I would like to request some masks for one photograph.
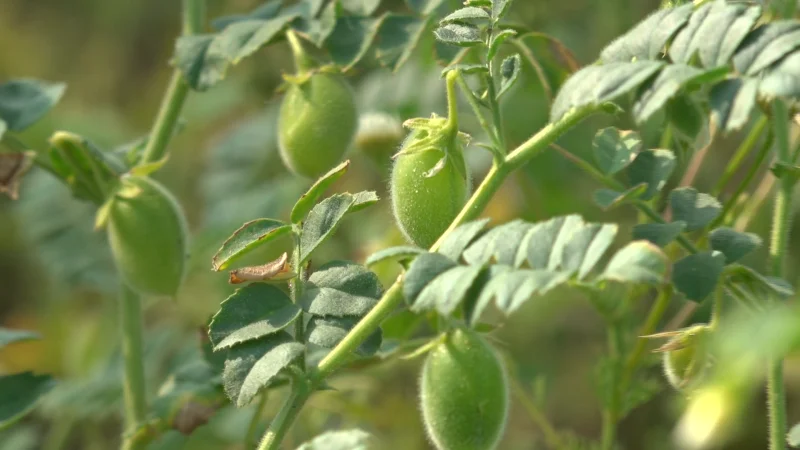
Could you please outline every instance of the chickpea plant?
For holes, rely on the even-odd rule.
[[[97,229],[104,229],[122,281],[120,303],[125,369],[125,448],[144,448],[170,428],[189,434],[226,402],[242,408],[278,389],[286,399],[259,441],[250,433],[241,439],[248,448],[276,450],[309,398],[325,388],[336,372],[399,357],[425,356],[419,383],[421,420],[433,446],[440,450],[488,450],[500,448],[513,398],[524,404],[551,449],[618,449],[617,424],[668,384],[688,402],[674,434],[678,448],[704,448],[733,437],[731,428],[762,376],[768,382],[769,449],[778,450],[800,444],[799,431],[787,429],[782,359],[800,343],[800,311],[782,301],[795,295],[785,273],[800,145],[793,141],[794,116],[800,92],[800,28],[793,1],[767,6],[721,0],[668,3],[603,49],[597,61],[571,74],[552,101],[549,124],[514,149],[508,146],[500,106],[526,65],[541,71],[535,54],[524,50],[528,30],[505,20],[512,0],[408,1],[405,12],[385,11],[379,0],[271,0],[249,13],[212,20],[216,32],[204,33],[202,0],[184,0],[184,33],[176,43],[173,78],[149,137],[125,153],[102,152],[84,137],[56,131],[47,152],[32,151],[15,136],[54,106],[65,90],[62,85],[22,79],[0,85],[1,188],[15,198],[17,183],[32,166],[51,172],[77,197],[97,206]],[[166,150],[187,94],[221,83],[229,69],[264,46],[287,44],[294,56],[295,72],[287,75],[277,123],[280,157],[292,173],[314,181],[286,217],[249,220],[222,243],[212,262],[213,271],[228,271],[230,284],[243,285],[222,303],[208,326],[205,369],[154,400],[147,398],[144,384],[140,296],[174,296],[183,278],[188,242],[184,214],[170,192],[148,177],[166,163]],[[511,316],[528,302],[547,302],[547,293],[557,288],[577,290],[591,302],[607,325],[608,351],[594,375],[603,409],[603,432],[596,440],[553,428],[514,373],[514,364],[486,335],[499,325],[491,317]],[[362,262],[317,260],[316,251],[345,220],[382,200],[373,191],[326,193],[350,168],[344,154],[354,143],[382,164],[389,161],[382,148],[402,140],[398,128],[380,117],[382,133],[356,136],[360,117],[347,75],[376,63],[397,70],[432,33],[447,95],[447,117],[410,118],[403,125],[410,131],[393,156],[389,188],[394,219],[409,245],[380,250]],[[615,245],[621,227],[568,215],[533,223],[519,219],[491,226],[481,215],[508,176],[548,149],[555,149],[601,185],[592,197],[600,209],[633,208],[641,218],[621,245]],[[637,130],[602,128],[591,144],[593,161],[555,145],[555,140],[595,113],[631,119],[638,129],[657,121],[663,129],[659,148],[648,148]],[[22,373],[0,377],[0,423],[4,426],[24,415],[56,383],[51,376]],[[743,196],[756,176],[777,179],[767,275],[739,262],[762,245],[763,239],[745,229],[766,199]],[[691,177],[715,138],[744,131],[748,134],[709,194],[692,187]],[[380,325],[400,312],[419,315],[435,332],[409,342],[384,342]],[[299,449],[381,449],[376,439],[360,429],[324,432]],[[670,305],[681,300],[687,313],[706,301],[712,304],[711,321],[665,328],[663,319]],[[242,266],[242,257],[285,236],[292,238],[292,250],[260,266]],[[474,180],[465,153],[486,150],[493,161],[488,173]],[[371,266],[398,263],[403,272],[391,286],[382,286]],[[664,380],[654,379],[649,369],[659,362],[647,356],[651,340],[659,340]],[[33,333],[2,329],[0,346],[36,337]],[[463,128],[458,116],[467,110],[476,118],[475,140]],[[650,312],[642,320],[633,306],[651,300]],[[262,417],[256,413],[250,430],[256,430]]]

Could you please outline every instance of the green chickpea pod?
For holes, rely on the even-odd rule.
[[[342,161],[354,138],[358,125],[358,117],[354,94],[344,78],[340,74],[311,69],[313,63],[303,49],[298,37],[292,32],[288,32],[287,36],[295,56],[297,68],[300,73],[294,77],[287,77],[288,89],[282,101],[279,113],[278,126],[279,149],[280,155],[287,168],[296,174],[309,178],[317,178]]]
[[[187,229],[185,217],[178,203],[169,191],[154,180],[142,176],[126,175],[120,181],[121,185],[108,204],[106,223],[111,250],[121,276],[129,286],[141,294],[161,296],[175,296],[183,279],[187,254]]]
[[[494,450],[503,435],[507,419],[509,403],[508,383],[504,367],[493,349],[482,337],[472,330],[457,329],[450,332],[429,352],[422,370],[420,393],[421,410],[428,435],[438,450]]]

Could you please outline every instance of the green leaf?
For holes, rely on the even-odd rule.
[[[332,235],[346,214],[360,210],[375,203],[378,199],[374,192],[363,192],[355,194],[344,193],[331,196],[314,206],[303,224],[300,246],[301,252],[301,263],[305,262],[319,245]]]
[[[222,245],[212,259],[212,266],[215,271],[220,271],[226,269],[234,262],[255,249],[276,239],[290,232],[292,227],[284,222],[272,219],[257,219],[246,223],[232,234]]]
[[[729,132],[739,130],[746,125],[756,104],[756,96],[758,89],[759,81],[755,79],[744,79],[736,78],[726,80],[719,83],[712,88],[709,95],[709,103],[711,110],[711,119],[717,129]]]
[[[19,131],[28,127],[43,117],[62,97],[66,88],[65,83],[52,83],[31,79],[15,79],[0,84],[0,117],[8,129],[14,131]]]
[[[598,168],[606,175],[614,175],[629,165],[633,161],[634,155],[641,149],[642,143],[638,133],[628,130],[620,130],[616,128],[610,127],[601,130],[597,132],[593,140],[593,155]]]
[[[666,110],[666,115],[669,122],[673,127],[678,136],[684,138],[689,141],[694,142],[708,123],[707,114],[700,101],[688,92],[684,92],[667,101]]]
[[[570,110],[574,108],[595,107],[607,102],[612,102],[620,97],[633,91],[653,76],[664,66],[664,62],[654,61],[638,61],[634,62],[615,62],[602,65],[592,65],[584,68],[575,73],[564,83],[554,101],[551,111],[551,122],[555,122]]]
[[[759,84],[759,96],[762,101],[768,102],[777,98],[783,98],[794,102],[800,95],[800,52],[796,52],[786,57],[772,67],[763,74]]]
[[[515,270],[508,266],[494,266],[490,280],[483,289],[475,305],[471,319],[471,323],[476,323],[493,298],[497,306],[504,314],[509,315],[516,310],[535,295],[543,295],[550,290],[568,281],[570,277],[569,273],[544,270]]]
[[[522,250],[520,245],[533,225],[518,219],[496,227],[486,233],[470,245],[463,253],[464,260],[473,265],[484,265],[493,259],[500,264],[520,266],[525,260],[518,260],[518,253]]]
[[[375,44],[375,55],[379,63],[393,71],[397,71],[410,57],[426,30],[427,21],[411,16],[407,16],[390,13],[385,18],[379,29]]]
[[[375,40],[386,16],[378,18],[347,16],[339,17],[333,30],[325,42],[325,46],[334,62],[345,70],[348,70],[354,66],[365,56]]]
[[[334,168],[317,180],[297,202],[294,206],[290,215],[290,219],[292,223],[300,223],[312,209],[319,199],[331,185],[346,173],[350,165],[350,161],[346,160]]]
[[[269,0],[247,14],[225,16],[214,19],[211,22],[212,28],[219,31],[231,24],[247,20],[265,20],[273,18],[278,15],[284,0]]]
[[[779,21],[763,25],[750,33],[741,45],[733,59],[733,65],[738,72],[747,75],[756,75],[785,56],[799,47],[798,39],[800,35],[800,23],[793,21]]]
[[[310,276],[299,302],[306,312],[319,316],[363,316],[371,310],[380,298],[383,290],[377,275],[360,265],[346,261],[332,261],[322,266]]]
[[[632,232],[632,236],[634,240],[646,240],[660,247],[664,247],[677,238],[686,228],[686,222],[680,221],[675,221],[670,223],[647,223],[634,225]]]
[[[492,17],[493,21],[497,22],[505,17],[511,5],[513,0],[492,0]]]
[[[603,279],[640,284],[658,285],[664,282],[668,269],[668,258],[657,246],[645,241],[635,241],[616,252],[607,266],[602,276]]]
[[[800,423],[794,425],[789,431],[787,438],[787,442],[791,447],[798,448],[800,447]]]
[[[358,323],[360,319],[355,317],[314,317],[308,322],[307,335],[308,342],[328,349],[332,349],[342,341],[353,327]],[[379,350],[382,340],[382,333],[380,327],[360,345],[356,352],[361,356],[370,356],[374,354]]]
[[[743,4],[735,4],[722,1],[705,3],[693,13],[688,23],[675,37],[670,47],[669,55],[675,63],[689,64],[696,53],[702,66],[708,68],[713,68],[727,65],[739,45],[745,38],[760,16],[761,11],[759,7],[749,7]]]
[[[226,394],[237,407],[245,407],[265,387],[269,385],[281,371],[287,367],[303,354],[305,349],[303,344],[293,341],[292,337],[286,332],[280,332],[264,338],[235,346],[228,351],[223,374],[223,383]]]
[[[409,7],[416,12],[421,15],[426,16],[430,15],[436,11],[444,2],[444,0],[405,0]]]
[[[504,59],[501,65],[500,71],[501,79],[500,89],[497,95],[498,99],[511,88],[517,80],[521,69],[521,58],[519,54],[515,54]]]
[[[579,231],[586,225],[581,217],[576,215],[558,217],[544,222],[535,224],[526,234],[523,238],[516,242],[521,242],[515,260],[516,266],[520,266],[520,261],[526,260],[532,269],[558,270],[561,266],[564,249],[573,235]]]
[[[36,375],[31,372],[26,372],[17,374],[0,376],[0,429],[4,429],[14,423],[32,410],[40,398],[53,388],[55,381],[48,375]]]
[[[10,344],[14,343],[40,339],[40,335],[35,332],[24,330],[19,330],[0,327],[0,349]]]
[[[491,18],[490,14],[483,8],[469,6],[457,10],[451,13],[438,22],[442,25],[454,23],[464,24],[462,23],[471,24],[471,23],[482,24],[488,22]]]
[[[463,47],[469,47],[483,43],[481,31],[478,27],[470,24],[450,23],[438,27],[434,32],[437,39],[442,42],[448,44]]]
[[[514,30],[510,29],[506,29],[498,32],[494,37],[487,52],[486,61],[492,61],[495,57],[499,51],[503,43],[510,38],[515,37],[518,33]]]
[[[710,251],[689,255],[677,261],[673,266],[672,281],[676,288],[685,295],[687,299],[697,302],[701,302],[715,290],[725,266],[725,257],[722,253],[714,251]]]
[[[726,260],[726,264],[730,264],[739,260],[746,255],[760,247],[762,243],[761,238],[757,235],[752,233],[740,232],[728,227],[722,227],[712,230],[709,236],[711,248],[724,254]]]
[[[381,250],[369,256],[365,262],[366,267],[370,267],[377,264],[389,261],[399,262],[401,264],[413,259],[417,256],[426,252],[426,250],[417,247],[405,246],[398,246]]]
[[[417,257],[411,264],[404,277],[403,290],[404,296],[408,303],[413,305],[417,298],[426,286],[438,276],[457,265],[454,261],[441,254],[435,253],[426,253]]]
[[[614,41],[601,51],[600,59],[605,63],[616,62],[629,62],[635,60],[651,60],[656,59],[662,54],[667,43],[689,20],[693,10],[692,4],[688,4],[676,8],[662,9],[652,14],[627,33]]]
[[[185,79],[192,88],[199,91],[204,91],[223,79],[230,67],[237,64],[243,59],[274,40],[298,15],[283,14],[277,17],[265,20],[246,20],[233,23],[227,26],[217,35],[182,36],[177,40],[174,59],[174,64],[183,74]]]
[[[380,5],[381,0],[340,0],[341,6],[347,11],[354,15],[361,16],[371,16]]]
[[[295,450],[369,450],[373,448],[371,444],[371,436],[367,433],[358,429],[353,429],[349,430],[327,432],[316,437],[312,440],[300,446]]]
[[[686,231],[693,231],[702,229],[718,217],[722,209],[722,206],[717,199],[710,195],[699,192],[693,188],[687,187],[674,189],[670,194],[670,203],[672,210],[674,220],[686,222]]]
[[[220,309],[211,320],[209,327],[209,335],[215,351],[264,337],[279,332],[295,321],[300,315],[301,309],[292,303],[288,296],[276,287],[262,283],[252,283],[238,290],[221,303]]]
[[[633,113],[638,123],[644,123],[654,114],[663,108],[666,103],[688,86],[695,84],[703,84],[718,80],[728,72],[728,67],[717,68],[704,71],[687,65],[679,64],[674,64],[666,67],[646,90],[638,96],[638,99],[633,108]]]
[[[437,252],[453,260],[458,260],[465,249],[482,233],[490,219],[481,219],[475,221],[469,222],[458,227],[450,233],[446,235]]]
[[[561,270],[571,274],[577,273],[577,279],[582,280],[588,276],[611,245],[619,228],[614,224],[605,224],[589,223],[574,232],[564,247],[561,259]]]
[[[626,171],[631,185],[637,185],[641,183],[647,184],[648,188],[646,193],[642,195],[642,199],[647,200],[651,199],[662,189],[669,179],[676,165],[675,156],[672,151],[663,149],[650,149],[638,153],[633,161]]]
[[[457,266],[439,275],[429,282],[415,299],[410,308],[414,312],[420,312],[434,310],[445,316],[450,315],[462,302],[483,269],[479,266]]]
[[[793,296],[795,292],[793,286],[785,280],[780,278],[765,276],[748,267],[738,264],[734,264],[726,267],[726,274],[731,282],[738,284],[750,291],[759,302],[763,302],[763,299],[770,296],[774,296],[782,298],[788,298]]]
[[[594,192],[594,200],[597,205],[604,210],[608,211],[624,205],[629,204],[639,199],[647,192],[648,188],[647,184],[641,183],[623,192],[620,192],[609,189],[600,189]]]

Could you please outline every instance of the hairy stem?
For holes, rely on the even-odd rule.
[[[148,139],[147,144],[143,152],[141,162],[143,164],[159,161],[165,156],[167,147],[174,133],[175,127],[190,89],[179,70],[175,69]],[[196,34],[202,31],[204,22],[205,10],[204,0],[183,0],[183,35],[189,35]]]
[[[480,105],[471,89],[464,79],[460,72],[458,75],[458,84],[471,107],[475,116],[478,120],[481,127],[491,139],[493,144],[493,153],[496,158],[502,157],[502,153],[497,154],[502,146],[494,130],[490,125],[483,114]]]
[[[304,385],[293,383],[291,392],[286,401],[272,422],[257,449],[258,450],[277,450],[283,438],[305,403],[311,395],[312,391],[309,387]]]
[[[785,265],[789,241],[792,215],[791,206],[794,181],[790,175],[784,174],[780,179],[779,189],[776,196],[770,250],[770,263],[772,276],[783,278],[785,274]],[[771,450],[784,450],[786,446],[786,433],[787,429],[785,389],[783,377],[783,361],[781,357],[770,355],[773,359],[768,363],[767,380],[769,423],[769,441]],[[772,107],[774,129],[778,162],[793,164],[790,148],[789,110],[782,100],[775,100]]]
[[[124,392],[126,421],[129,428],[135,428],[145,421],[147,413],[146,390],[142,349],[142,309],[140,296],[123,282],[121,297],[121,320],[123,353],[125,369]],[[173,133],[180,112],[188,92],[188,87],[177,69],[176,69],[144,151],[141,163],[156,162],[164,157],[168,143]],[[204,16],[204,0],[183,0],[183,34],[192,34],[201,30]],[[124,448],[134,448],[133,433],[129,432],[123,443]]]

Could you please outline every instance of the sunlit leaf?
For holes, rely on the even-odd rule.
[[[667,43],[688,21],[693,9],[691,3],[676,8],[662,9],[652,14],[627,33],[614,41],[601,51],[600,59],[605,63],[616,62],[628,62],[634,60],[656,59],[664,50]]]
[[[611,280],[641,284],[657,285],[663,283],[668,271],[668,260],[665,254],[656,246],[646,241],[637,241],[629,244],[614,255],[603,273],[602,278]]]
[[[364,264],[368,267],[385,262],[392,261],[403,263],[413,259],[417,256],[426,252],[426,250],[417,247],[403,246],[398,246],[381,250],[369,256]]]
[[[375,203],[378,199],[374,192],[363,192],[355,194],[344,193],[331,196],[314,206],[303,224],[300,246],[301,250],[301,262],[306,261],[316,248],[334,232],[346,214],[358,211]]]
[[[481,234],[488,223],[490,219],[481,219],[476,221],[470,222],[462,225],[446,235],[439,248],[438,252],[453,260],[458,260],[463,252],[479,234]]]
[[[290,233],[292,229],[290,225],[278,220],[270,219],[259,219],[246,223],[232,234],[222,245],[213,258],[212,263],[214,271],[224,270],[237,260],[259,247],[268,243],[286,234]]]
[[[22,342],[39,339],[40,335],[35,332],[24,330],[19,330],[0,327],[0,349],[12,343]]]
[[[312,440],[300,446],[295,450],[369,450],[374,448],[371,444],[371,436],[367,433],[358,429],[338,431],[327,432],[316,437]]]
[[[434,31],[436,38],[443,43],[464,47],[470,47],[479,44],[483,42],[480,29],[474,25],[459,23],[450,23],[441,26]]]
[[[301,222],[314,206],[319,199],[332,184],[347,172],[350,164],[349,160],[343,162],[318,179],[298,201],[293,208],[290,215],[290,219],[292,223],[297,223]]]

